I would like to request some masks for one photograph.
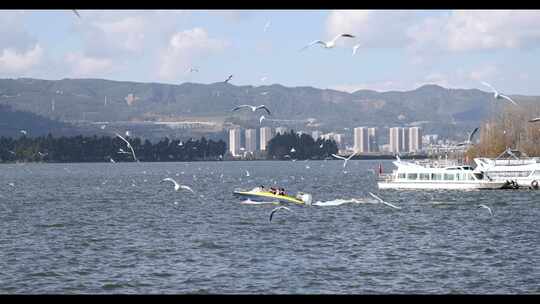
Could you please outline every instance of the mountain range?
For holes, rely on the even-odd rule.
[[[213,121],[225,126],[239,125],[243,127],[259,126],[259,115],[248,111],[231,112],[231,108],[239,104],[266,105],[272,112],[265,122],[274,126],[283,125],[299,128],[328,131],[365,125],[383,127],[416,124],[423,125],[427,132],[444,133],[448,126],[459,125],[465,129],[477,125],[492,112],[504,105],[504,101],[494,100],[491,93],[475,89],[449,89],[436,85],[429,84],[410,91],[396,91],[380,92],[369,90],[361,90],[351,93],[328,89],[320,89],[312,87],[286,87],[278,84],[258,86],[238,86],[228,83],[201,84],[197,83],[184,83],[179,85],[106,80],[102,79],[75,79],[47,80],[27,78],[0,79],[0,105],[8,106],[13,110],[32,113],[48,120],[60,123],[148,121],[172,122],[177,121]],[[535,96],[511,96],[518,102],[539,102],[540,98]]]

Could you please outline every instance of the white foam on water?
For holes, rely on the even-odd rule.
[[[254,205],[272,204],[277,205],[275,204],[279,204],[279,202],[275,201],[277,202],[264,202],[252,201],[248,199],[249,200],[245,200],[241,202],[241,204]]]
[[[355,203],[356,204],[373,203],[371,200],[367,199],[357,199],[354,198],[350,199],[337,199],[323,202],[319,201],[316,202],[311,205],[320,206],[337,206],[345,204]]]

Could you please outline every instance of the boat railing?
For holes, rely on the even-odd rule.
[[[538,158],[527,158],[525,159],[505,159],[507,160],[499,159],[493,160],[495,165],[510,166],[523,165],[540,163],[540,159]]]
[[[377,181],[384,182],[389,182],[394,180],[395,179],[394,174],[390,173],[382,173],[377,176]]]

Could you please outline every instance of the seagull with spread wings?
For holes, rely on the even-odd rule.
[[[175,191],[179,191],[181,189],[187,190],[193,193],[195,192],[188,186],[184,185],[182,185],[178,184],[174,179],[170,178],[166,178],[160,181],[160,183],[162,183],[168,181],[173,183]]]
[[[477,126],[469,135],[467,141],[463,142],[457,144],[457,146],[463,146],[472,144],[472,141],[475,134],[479,129]]]
[[[312,42],[306,46],[301,49],[302,50],[303,50],[312,46],[316,44],[321,44],[323,48],[329,49],[335,47],[336,43],[336,41],[341,37],[354,38],[356,37],[350,34],[343,33],[334,37],[332,40],[328,41],[316,40]]]
[[[330,154],[334,157],[339,159],[344,160],[343,167],[345,168],[347,164],[347,163],[350,159],[356,155],[356,151],[355,153],[353,153],[348,157],[347,158],[334,154]]]
[[[278,207],[272,210],[270,214],[269,220],[271,223],[274,213],[277,212],[279,210],[284,209],[292,212],[293,211],[289,208],[284,206],[279,206],[281,207]]]
[[[494,94],[494,98],[497,99],[505,99],[511,102],[512,104],[517,105],[517,103],[509,97],[505,95],[501,94],[492,86],[488,83],[486,82],[482,82],[482,84],[490,88]]]
[[[266,111],[270,116],[271,114],[271,113],[269,109],[264,105],[255,106],[249,105],[238,105],[240,106],[236,106],[232,111],[236,111],[244,108],[248,108],[252,110],[252,112],[255,112],[257,110],[262,109]]]
[[[129,147],[132,153],[132,157],[133,155],[134,160],[138,162],[138,159],[137,159],[134,151],[129,141],[128,141],[123,137],[119,134],[117,133],[115,133],[117,137],[121,138],[124,142],[126,142],[128,149]]]

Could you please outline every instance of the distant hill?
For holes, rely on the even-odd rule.
[[[287,87],[276,84],[265,86],[236,86],[226,83],[201,84],[185,83],[178,85],[116,81],[97,79],[78,79],[46,80],[22,78],[18,79],[0,79],[0,104],[7,104],[15,109],[34,113],[53,120],[70,122],[77,121],[140,121],[145,120],[172,121],[184,118],[203,117],[236,124],[258,125],[258,114],[230,112],[234,106],[240,104],[266,104],[272,111],[271,119],[277,119],[276,125],[292,120],[308,127],[307,118],[315,118],[312,129],[327,129],[348,128],[361,125],[382,126],[403,125],[423,121],[428,131],[444,128],[452,124],[459,123],[464,126],[477,125],[488,114],[492,107],[504,104],[500,101],[493,102],[492,94],[475,89],[447,89],[437,85],[425,85],[411,91],[397,91],[381,92],[362,90],[352,93],[309,87]],[[522,97],[529,102],[538,102],[538,97]]]
[[[66,123],[56,121],[28,112],[12,110],[10,106],[0,105],[0,136],[9,137],[16,137],[23,136],[21,130],[26,131],[28,137],[43,136],[51,133],[59,135],[73,135],[87,133],[86,131]]]

